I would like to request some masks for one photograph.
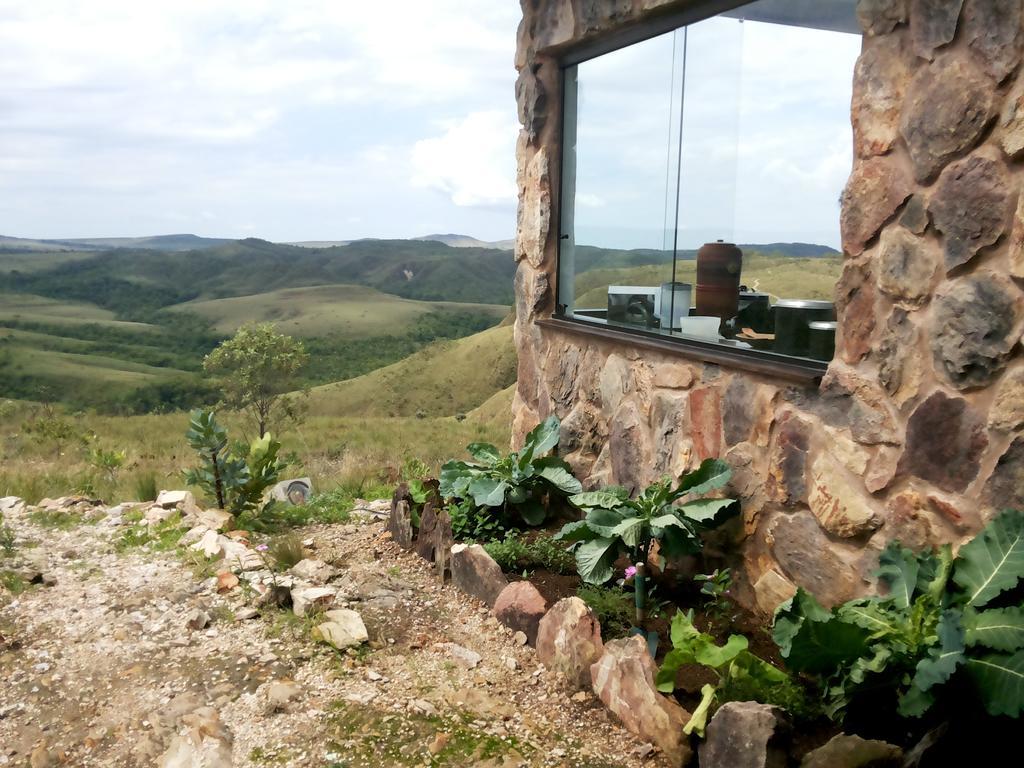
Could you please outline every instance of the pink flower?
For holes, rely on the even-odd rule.
[[[269,546],[265,544],[261,544],[256,546],[257,551],[263,552],[268,551],[269,547]]]
[[[634,566],[630,566],[625,569],[624,575],[626,579],[634,578],[638,569]]]

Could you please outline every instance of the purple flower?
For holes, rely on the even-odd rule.
[[[265,544],[261,544],[256,546],[256,550],[262,552],[266,552],[269,548],[269,546]]]
[[[624,575],[626,579],[634,578],[638,569],[634,566],[630,566],[625,569]]]

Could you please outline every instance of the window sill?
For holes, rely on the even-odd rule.
[[[801,382],[805,384],[817,383],[827,370],[827,363],[793,358],[786,358],[767,352],[729,348],[710,342],[666,337],[639,329],[631,330],[590,323],[566,317],[555,316],[537,320],[536,325],[542,329],[593,337],[635,347],[654,350],[702,362],[711,363],[767,376]]]

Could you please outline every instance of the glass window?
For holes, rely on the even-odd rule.
[[[565,68],[563,179],[559,260],[559,313],[569,318],[736,349],[822,361],[832,359],[836,313],[831,301],[840,270],[839,200],[852,164],[850,106],[853,72],[861,44],[853,0],[760,0]]]

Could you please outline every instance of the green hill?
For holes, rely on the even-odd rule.
[[[451,415],[469,412],[515,381],[516,364],[511,325],[504,325],[461,339],[436,343],[399,362],[350,380],[318,387],[311,391],[311,410],[317,414],[329,416],[411,416],[419,414],[427,416]]]
[[[367,338],[395,333],[399,335],[421,317],[431,312],[463,312],[490,319],[495,324],[510,312],[508,306],[446,302],[427,302],[404,299],[362,286],[342,285],[329,285],[286,289],[238,297],[194,301],[173,306],[171,310],[192,312],[210,320],[218,333],[229,334],[246,322],[275,322],[281,332],[302,337],[311,337],[334,333],[347,338]]]

